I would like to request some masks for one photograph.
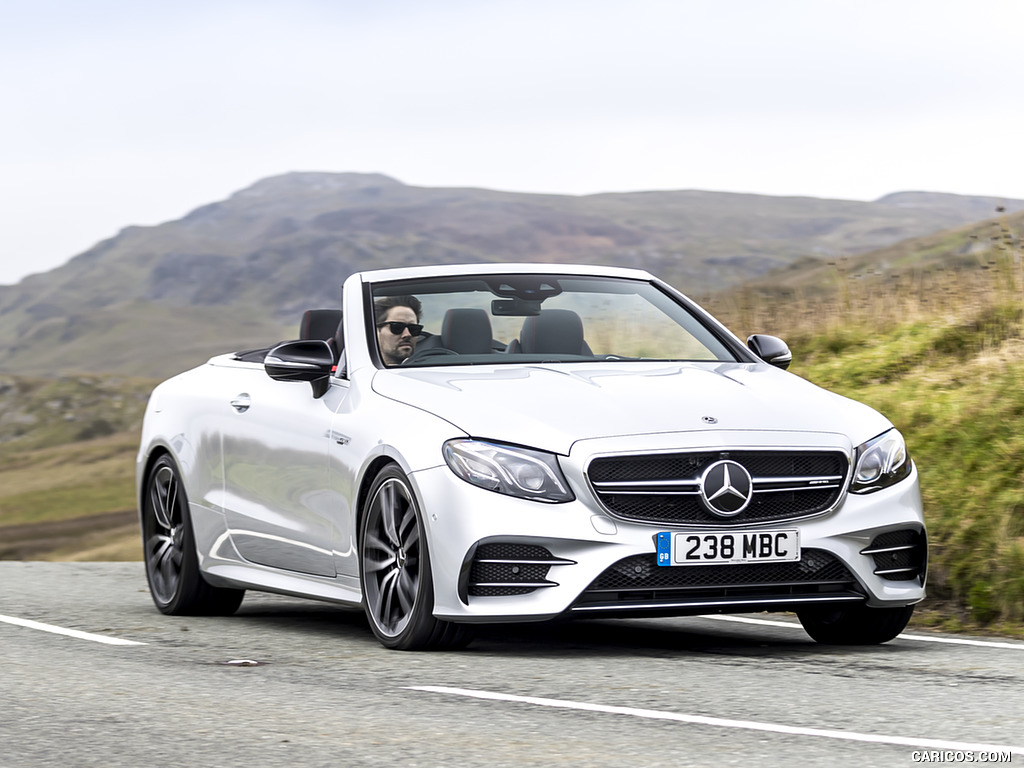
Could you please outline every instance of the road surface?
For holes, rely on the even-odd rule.
[[[150,600],[141,563],[62,563],[0,562],[0,766],[7,768],[119,766],[287,768],[369,766],[643,766],[897,766],[956,759],[1024,765],[1024,642],[910,632],[886,645],[866,648],[826,647],[811,642],[791,616],[586,621],[566,625],[490,627],[465,651],[439,653],[387,652],[376,643],[360,613],[321,603],[249,593],[237,615],[227,618],[182,618],[159,615]]]

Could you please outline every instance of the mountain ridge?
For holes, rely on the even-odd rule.
[[[873,202],[688,190],[603,193],[579,196],[411,186],[383,174],[296,172],[262,179],[224,199],[199,206],[181,218],[153,226],[129,226],[52,271],[28,276],[15,286],[0,286],[0,372],[41,375],[67,371],[128,373],[161,377],[229,349],[263,345],[291,335],[304,308],[337,305],[345,276],[365,269],[418,264],[523,261],[611,264],[648,269],[691,295],[723,290],[807,260],[853,256],[993,215],[995,206],[1024,211],[1024,201],[918,192],[893,193]]]

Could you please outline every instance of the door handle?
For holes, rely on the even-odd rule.
[[[230,404],[237,412],[242,413],[248,410],[251,405],[251,399],[248,393],[241,393],[231,400]]]

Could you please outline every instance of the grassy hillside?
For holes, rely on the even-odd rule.
[[[134,486],[134,464],[143,409],[154,382],[116,377],[85,376],[45,379],[0,376],[0,559],[138,559],[141,555],[135,519]]]
[[[880,268],[853,278],[848,265],[832,264],[832,291],[822,290],[822,281],[811,281],[813,292],[790,291],[785,301],[752,289],[707,303],[737,331],[774,333],[787,339],[794,353],[793,372],[827,388],[868,403],[882,412],[904,433],[920,474],[931,544],[929,594],[947,606],[946,620],[976,626],[1019,627],[1024,618],[1024,267],[1018,219],[1003,219],[981,228],[986,238],[967,230],[929,241],[916,260],[909,258],[897,268]],[[938,258],[963,253],[963,243],[984,243],[966,259]],[[879,265],[891,253],[877,255]]]
[[[793,373],[878,408],[903,432],[920,473],[932,549],[928,604],[920,621],[940,621],[947,626],[1024,633],[1024,271],[1019,221],[1009,218],[927,240],[913,259],[914,245],[900,248],[900,259],[884,253],[854,270],[840,261],[827,266],[828,278],[764,289],[745,288],[705,299],[703,303],[742,336],[757,331],[786,337],[794,353]],[[83,376],[54,380],[0,377],[0,558],[139,559],[131,476],[141,410],[153,381]]]
[[[1001,619],[1024,620],[1024,388],[1024,351],[1020,306],[984,310],[975,316],[948,320],[912,320],[880,332],[863,326],[855,331],[827,334],[798,345],[796,372],[831,389],[869,403],[887,415],[903,431],[919,468],[932,545],[931,578],[934,594],[954,599],[982,624]]]

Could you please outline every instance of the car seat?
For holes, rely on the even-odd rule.
[[[547,309],[534,316],[528,316],[523,323],[518,343],[514,340],[509,346],[509,352],[516,352],[528,354],[567,354],[592,356],[592,351],[585,341],[582,321],[578,314],[570,310],[558,309]]]
[[[454,308],[448,310],[443,319],[441,333],[441,346],[445,348],[461,354],[489,354],[492,350],[492,330],[488,314],[485,310],[472,308]]]

